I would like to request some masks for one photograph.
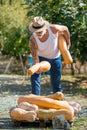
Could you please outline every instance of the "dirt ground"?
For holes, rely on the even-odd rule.
[[[29,123],[28,126],[24,126],[18,127],[19,126],[14,126],[14,122],[11,119],[9,115],[9,111],[11,107],[16,106],[17,102],[17,99],[22,95],[26,95],[30,93],[31,93],[30,81],[30,77],[26,76],[12,75],[0,75],[0,129],[7,129],[12,130],[16,129],[31,130],[36,130],[40,129],[40,128],[32,128],[35,126],[29,126]],[[65,100],[70,101],[75,101],[79,103],[81,105],[82,109],[78,116],[76,117],[75,122],[76,120],[76,125],[78,125],[77,129],[74,128],[77,128],[73,126],[72,129],[73,130],[87,130],[87,78],[85,77],[80,77],[82,78],[76,77],[72,77],[64,76],[66,77],[62,77],[62,84],[65,96]],[[51,87],[49,79],[49,76],[42,76],[41,83],[41,95],[47,95],[52,93]],[[86,120],[84,122],[78,123],[77,121],[78,119],[82,120]],[[45,129],[43,129],[41,128],[41,130],[45,130]],[[49,130],[48,129],[47,127],[46,130]],[[83,87],[80,86],[83,85]],[[79,89],[78,87],[79,85]]]

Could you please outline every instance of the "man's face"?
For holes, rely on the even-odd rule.
[[[44,30],[36,32],[37,35],[40,36],[45,34],[46,33],[46,29],[44,29]]]

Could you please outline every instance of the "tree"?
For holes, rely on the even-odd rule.
[[[29,37],[27,18],[26,15],[27,11],[25,10],[25,6],[20,6],[20,3],[17,3],[17,2],[12,5],[11,6],[7,4],[2,6],[1,5],[0,11],[0,15],[1,19],[0,24],[0,44],[1,52],[3,55],[18,56],[19,54],[23,55],[27,55],[25,54],[29,53],[28,41]]]
[[[30,33],[28,30],[28,25],[33,17],[37,15],[43,16],[46,19],[51,23],[61,24],[66,25],[69,29],[71,36],[71,46],[70,51],[72,55],[74,60],[77,58],[84,62],[85,61],[87,61],[87,17],[87,1],[85,0],[80,0],[76,1],[72,0],[46,0],[44,3],[44,0],[20,0],[18,3],[17,0],[12,1],[14,0],[8,1],[2,0],[0,4],[4,4],[0,6],[0,18],[1,16],[0,25],[0,44],[1,52],[2,54],[13,55],[18,55],[18,53],[25,53],[23,54],[29,53],[28,42],[28,38],[29,40]],[[11,6],[9,6],[8,2],[11,2]],[[27,17],[26,15],[27,13]]]
[[[71,46],[70,51],[72,55],[74,60],[77,58],[81,60],[82,62],[87,61],[87,21],[86,17],[87,13],[87,1],[85,0],[78,0],[78,2],[73,0],[48,0],[44,2],[40,0],[31,0],[29,4],[30,11],[29,9],[28,15],[29,17],[32,16],[40,15],[45,17],[49,22],[53,23],[66,25],[69,29],[71,36],[71,41],[72,45]],[[36,6],[33,6],[34,5]]]

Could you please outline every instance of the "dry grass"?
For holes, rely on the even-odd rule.
[[[29,123],[23,126],[16,126],[14,127],[13,123],[9,116],[9,108],[14,105],[16,105],[16,102],[19,96],[31,93],[30,81],[30,77],[14,75],[0,75],[0,129],[13,129],[30,130],[51,130],[52,128],[52,126],[51,126],[44,128],[39,128],[39,126],[29,125]],[[78,118],[78,115],[75,119],[74,124],[71,128],[71,130],[86,130],[87,128],[87,75],[79,75],[73,76],[67,75],[63,75],[61,81],[65,96],[65,99],[68,100],[72,100],[77,102],[81,104],[82,108],[82,110]],[[41,85],[41,95],[45,95],[53,93],[52,92],[51,87],[49,79],[50,79],[49,76],[42,76]]]

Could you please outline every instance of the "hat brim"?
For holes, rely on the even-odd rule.
[[[32,32],[39,32],[43,30],[48,28],[49,22],[48,21],[44,21],[45,25],[39,29],[35,29],[32,25],[32,22],[29,26],[29,30]]]

